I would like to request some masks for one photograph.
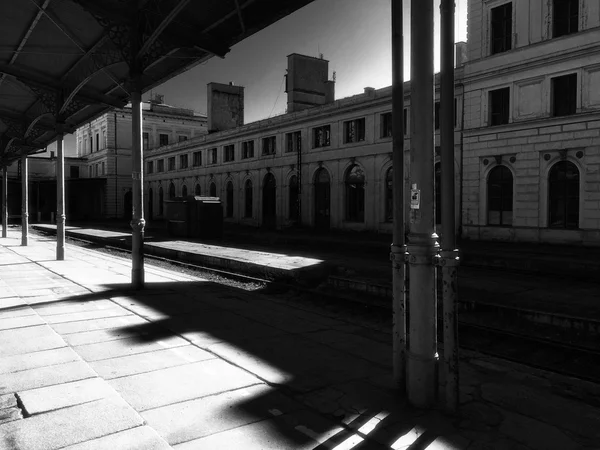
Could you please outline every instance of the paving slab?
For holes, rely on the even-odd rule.
[[[329,440],[337,434],[343,432],[342,428],[323,418],[307,411],[299,411],[294,413],[282,415],[268,420],[264,420],[214,434],[174,446],[178,450],[226,450],[230,449],[259,450],[279,450],[283,449],[310,450],[317,448],[331,448],[335,446],[319,446]],[[382,446],[370,447],[376,449],[383,449]],[[355,446],[345,448],[360,448]]]
[[[117,396],[104,399],[29,417],[23,420],[0,424],[0,448],[24,450],[53,450],[94,439],[142,425],[144,421],[130,406]]]
[[[27,353],[23,355],[16,355],[0,358],[0,375],[3,374],[27,370],[81,360],[81,358],[69,347],[55,348],[57,349],[45,350],[31,353]]]
[[[374,376],[385,371],[367,360],[353,356],[335,349],[326,347],[315,342],[298,335],[283,336],[236,342],[223,343],[212,345],[209,350],[236,365],[242,367],[261,378],[271,383],[284,384],[296,390],[305,391],[369,376]]]
[[[129,355],[189,345],[189,342],[182,338],[177,336],[172,336],[156,341],[145,341],[141,336],[137,338],[129,338],[111,341],[83,345],[75,347],[76,352],[86,361],[95,361]]]
[[[132,326],[147,323],[149,322],[145,319],[135,315],[122,316],[96,319],[91,319],[83,321],[67,322],[56,324],[51,324],[52,329],[53,329],[63,337],[68,334],[112,328]]]
[[[84,361],[76,361],[65,363],[42,367],[0,375],[0,394],[16,392],[64,383],[74,381],[95,377],[96,373]]]
[[[32,307],[40,316],[45,316],[61,314],[65,314],[88,311],[106,310],[107,309],[120,308],[115,303],[107,299],[99,299],[101,300],[87,301],[76,301],[78,300],[60,301],[43,305],[38,305]]]
[[[85,311],[70,313],[44,316],[48,324],[54,324],[68,322],[85,320],[101,318],[123,316],[132,314],[131,312],[117,305],[113,305],[113,307],[105,309],[90,311]]]
[[[213,354],[207,352],[193,345],[184,346],[115,358],[106,359],[89,363],[92,368],[102,377],[107,380],[122,377],[183,365],[215,358]]]
[[[111,380],[109,382],[136,410],[142,411],[183,401],[197,398],[233,389],[240,388],[261,383],[258,379],[244,371],[221,360],[213,359],[130,376]]]
[[[132,450],[169,450],[173,448],[164,440],[158,435],[155,430],[147,426],[142,426],[130,429],[96,439],[66,447],[62,450],[101,450],[112,449],[119,450],[123,449]]]
[[[142,412],[143,418],[171,445],[189,441],[237,427],[301,409],[303,406],[269,386],[261,384],[166,406]]]
[[[7,330],[0,330],[0,358],[13,355],[22,354],[67,346],[62,338],[58,335],[47,325],[40,325],[31,327]]]
[[[21,317],[31,315],[36,315],[35,311],[28,305],[18,306],[4,306],[4,301],[0,299],[0,318],[5,319],[17,317]]]
[[[102,378],[89,378],[87,379],[19,392],[19,396],[24,407],[28,414],[32,415],[89,402],[112,396],[118,395]]]
[[[6,318],[0,318],[0,330],[7,330],[11,329],[28,327],[37,325],[41,325],[45,324],[45,321],[37,315],[27,315],[23,316]]]

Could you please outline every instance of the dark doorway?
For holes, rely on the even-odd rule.
[[[299,189],[298,178],[295,174],[290,178],[289,187],[289,217],[291,221],[297,222],[299,218]]]
[[[123,217],[126,218],[131,218],[133,217],[132,204],[132,191],[130,190],[128,191],[127,191],[124,197],[124,213]]]
[[[263,226],[270,228],[276,228],[276,181],[274,175],[268,172],[264,179],[263,186]]]
[[[330,226],[330,178],[326,169],[322,168],[317,171],[315,178],[315,228],[322,230],[328,230]]]

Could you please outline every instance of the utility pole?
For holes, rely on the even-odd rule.
[[[22,228],[21,246],[28,246],[28,229],[29,223],[28,218],[29,214],[28,203],[28,196],[29,192],[28,185],[28,168],[27,149],[24,145],[21,150],[21,172],[22,194],[21,220]]]
[[[458,319],[457,296],[457,268],[459,261],[456,245],[454,153],[454,35],[455,7],[454,0],[441,0],[440,8],[441,12],[441,76],[440,116],[441,170],[441,200],[442,234],[442,248],[440,261],[443,287],[443,325],[444,347],[443,356],[445,376],[445,406],[448,412],[457,412],[459,397]]]
[[[7,166],[3,166],[2,169],[2,238],[7,238],[8,214],[8,175]]]
[[[407,357],[407,390],[409,402],[414,406],[421,408],[431,408],[436,401],[437,385],[436,369],[437,361],[436,285],[435,261],[438,247],[437,236],[434,232],[434,76],[433,28],[434,24],[434,13],[433,0],[412,0],[411,5],[411,152],[410,179],[411,186],[410,217],[410,232],[407,245],[410,279],[408,310],[409,322],[408,327],[409,333]]]
[[[63,125],[58,122],[57,127],[58,134],[57,137],[57,153],[56,166],[57,188],[57,214],[56,218],[57,224],[57,245],[56,260],[64,260],[65,256],[65,227],[66,223],[65,204],[65,191],[64,164],[64,154]]]
[[[404,220],[404,145],[403,114],[404,107],[403,52],[403,0],[392,0],[392,125],[393,147],[393,240],[391,248],[391,255],[393,275],[393,375],[396,386],[403,392],[406,387],[406,320],[405,299],[406,295],[405,272],[405,264],[406,248],[404,244],[405,239]]]

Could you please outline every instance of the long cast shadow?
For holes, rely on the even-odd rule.
[[[291,307],[269,298],[269,289],[250,292],[209,282],[189,282],[150,283],[141,291],[132,290],[129,285],[107,285],[105,291],[75,296],[63,301],[84,302],[109,298],[150,321],[139,325],[123,327],[114,330],[139,343],[160,341],[173,336],[181,336],[198,346],[254,374],[271,386],[264,394],[241,400],[226,410],[231,418],[244,417],[247,424],[267,420],[265,430],[287,443],[286,448],[304,447],[313,443],[315,438],[326,441],[322,446],[315,444],[315,448],[332,448],[347,439],[356,439],[356,444],[351,448],[425,448],[440,436],[452,434],[453,428],[436,413],[423,413],[410,408],[391,386],[391,348],[385,336],[370,340],[370,331],[326,316]],[[403,436],[409,440],[402,446],[390,447]]]

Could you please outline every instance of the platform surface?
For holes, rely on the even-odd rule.
[[[10,230],[9,237],[0,241],[0,449],[20,450],[55,449],[317,449],[444,449],[593,450],[600,445],[600,387],[468,352],[461,353],[461,413],[453,417],[437,412],[411,409],[393,387],[391,376],[391,336],[326,314],[291,306],[257,291],[244,291],[147,265],[145,290],[129,290],[131,261],[66,244],[66,261],[55,261],[55,240],[31,236],[29,246],[21,247],[19,234]]]

